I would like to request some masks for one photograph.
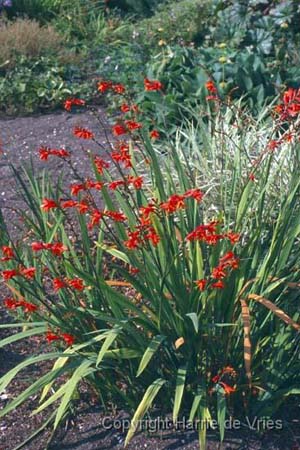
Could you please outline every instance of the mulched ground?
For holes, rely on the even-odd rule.
[[[2,154],[0,154],[0,205],[9,222],[12,235],[17,237],[18,233],[17,229],[16,216],[11,208],[23,206],[15,189],[10,166],[10,161],[19,171],[22,164],[29,164],[32,157],[36,176],[40,176],[42,169],[46,167],[55,180],[63,173],[67,182],[73,181],[73,176],[62,162],[54,159],[46,163],[39,160],[37,151],[41,145],[56,148],[64,147],[72,151],[75,158],[77,170],[84,176],[89,176],[89,162],[80,148],[79,141],[71,133],[75,125],[85,126],[94,131],[103,143],[106,139],[94,114],[88,112],[72,115],[66,112],[60,112],[47,115],[5,120],[0,120],[0,139]],[[51,445],[46,447],[51,435],[51,430],[47,430],[25,446],[27,450],[95,450],[122,450],[125,434],[117,427],[107,430],[102,425],[104,417],[109,424],[112,418],[106,418],[102,410],[95,405],[87,390],[78,406],[78,413],[75,418],[67,423],[65,428],[61,428],[54,437]],[[273,431],[259,435],[247,429],[234,433],[230,432],[222,448],[228,450],[300,450],[300,424],[298,415],[290,412],[282,431]],[[0,421],[0,450],[12,450],[44,422],[48,416],[42,414],[30,417],[31,412],[37,406],[37,398],[33,397],[28,402]],[[198,450],[197,436],[194,432],[169,430],[158,435],[139,433],[127,450],[149,449],[154,450]],[[25,342],[20,342],[0,350],[0,376],[4,374],[27,356],[38,353],[43,343],[37,338],[32,338]],[[39,367],[25,370],[0,397],[0,409],[31,381],[35,379],[38,370],[44,370]],[[0,323],[6,323],[11,319],[1,306],[1,299],[5,294],[2,288],[0,292]],[[219,450],[216,435],[209,433],[208,450]],[[0,339],[13,332],[0,329]],[[98,108],[97,114],[104,120],[105,116],[102,110]],[[123,419],[127,417],[120,413],[115,419]],[[46,363],[44,369],[50,367]]]

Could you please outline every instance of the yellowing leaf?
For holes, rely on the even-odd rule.
[[[184,338],[182,337],[181,337],[177,339],[174,344],[176,349],[176,350],[182,346],[185,342]]]

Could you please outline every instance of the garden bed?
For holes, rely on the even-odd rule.
[[[96,118],[90,113],[71,115],[65,112],[46,115],[1,121],[2,156],[0,162],[2,187],[0,192],[1,204],[10,207],[21,206],[21,200],[13,188],[11,172],[9,166],[9,160],[16,168],[29,161],[32,156],[37,175],[46,164],[51,174],[57,176],[62,169],[62,163],[50,161],[46,163],[38,160],[38,146],[48,146],[61,148],[62,143],[73,152],[73,160],[83,176],[88,176],[89,162],[83,158],[76,139],[72,136],[72,128],[77,125],[87,125],[91,130],[99,133],[99,125]],[[50,448],[58,450],[86,450],[107,449],[122,450],[124,443],[125,434],[116,427],[106,430],[101,424],[105,417],[88,390],[83,385],[83,396],[77,406],[79,412],[74,420],[70,419],[65,428],[60,428]],[[259,435],[246,429],[235,433],[229,433],[222,449],[281,450],[279,449],[296,450],[300,432],[299,420],[296,420],[297,410],[287,411],[283,432],[276,431]],[[42,413],[30,418],[30,414],[37,403],[37,397],[34,397],[8,416],[0,420],[0,450],[12,450],[42,424],[47,417]],[[140,432],[129,446],[129,450],[149,448],[155,450],[173,450],[178,449],[191,450],[199,448],[195,432],[175,432],[171,430],[155,436]],[[1,365],[0,370],[1,376],[27,356],[37,353],[42,343],[40,338],[35,337],[0,350]],[[35,369],[30,368],[21,374],[10,386],[5,394],[0,397],[2,403],[24,390],[24,383],[35,376]],[[31,450],[44,450],[51,435],[51,431],[44,431],[40,436],[24,447]],[[213,450],[218,449],[217,436],[209,434],[208,449]],[[6,213],[11,216],[12,234],[17,237],[17,228],[13,221],[16,217],[9,208]],[[8,323],[8,314],[0,308],[0,323]],[[121,412],[116,415],[117,423],[126,418]],[[72,181],[72,174],[66,174],[64,169],[66,182]],[[4,338],[9,332],[1,330],[0,337]],[[99,110],[98,115],[103,116],[103,111]],[[48,363],[44,363],[45,369],[49,368]],[[112,417],[105,423],[111,423]]]

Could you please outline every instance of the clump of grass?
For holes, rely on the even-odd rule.
[[[20,18],[14,21],[10,21],[2,20],[0,23],[0,66],[11,67],[15,66],[18,56],[22,55],[23,56],[35,58],[44,55],[55,54],[61,57],[65,54],[63,47],[63,38],[51,25],[41,26],[37,21],[28,19],[22,19]]]

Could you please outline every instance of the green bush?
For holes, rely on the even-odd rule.
[[[145,47],[149,49],[152,53],[156,52],[159,48],[165,45],[171,45],[179,43],[202,42],[206,33],[208,32],[208,25],[210,20],[214,13],[212,5],[212,1],[195,0],[181,0],[178,2],[168,2],[157,7],[154,15],[149,18],[135,22],[131,27],[129,31],[130,35],[138,42]]]
[[[128,13],[132,13],[136,14],[140,16],[149,15],[154,12],[157,6],[161,3],[165,3],[167,0],[109,0],[106,5],[111,8],[118,8]]]
[[[88,98],[91,92],[91,86],[87,85],[79,81],[73,81],[79,76],[80,81],[81,76],[76,68],[59,64],[55,58],[45,57],[41,57],[37,59],[29,59],[25,57],[20,57],[17,61],[16,67],[8,71],[4,74],[0,76],[0,109],[1,113],[6,115],[21,114],[25,114],[52,109],[62,105],[63,100],[67,97],[77,95],[80,93]]]
[[[54,17],[57,12],[58,12],[63,0],[12,0],[12,7],[8,11],[9,17],[20,16],[25,16],[33,19],[37,19],[43,22],[46,22]]]

